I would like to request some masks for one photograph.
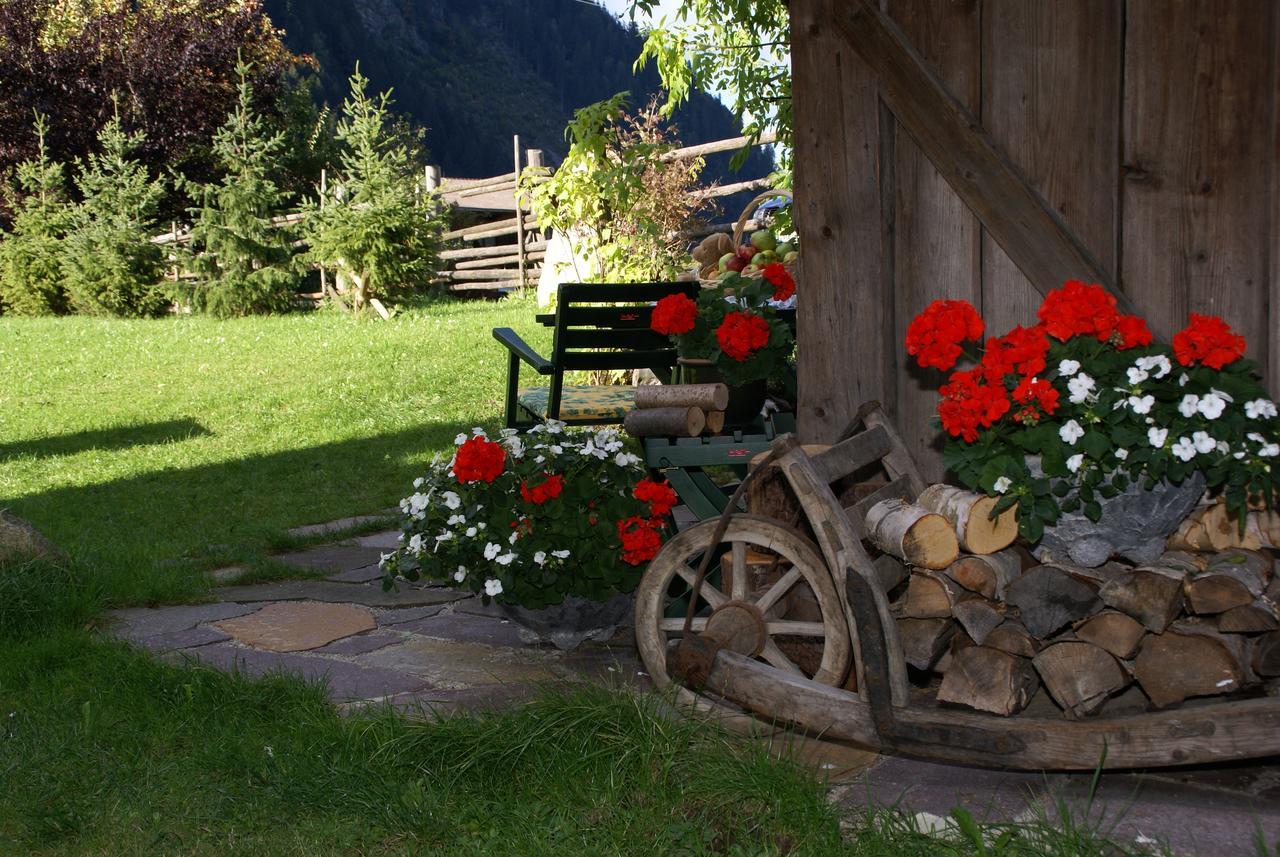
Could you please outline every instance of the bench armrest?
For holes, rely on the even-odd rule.
[[[493,328],[492,333],[493,337],[507,348],[511,353],[530,365],[541,375],[550,375],[553,371],[553,363],[539,355],[511,328]]]

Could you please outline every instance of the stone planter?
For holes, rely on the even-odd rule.
[[[762,379],[737,386],[729,386],[729,402],[725,412],[725,428],[742,428],[750,426],[759,417],[767,396],[767,380]],[[723,377],[710,360],[697,358],[682,358],[678,361],[689,377],[690,383],[723,383]]]
[[[520,636],[530,642],[550,642],[563,651],[573,649],[588,640],[604,641],[610,639],[620,627],[631,624],[634,608],[634,593],[622,593],[603,601],[597,601],[577,596],[569,595],[559,604],[537,609],[530,609],[515,605],[499,604],[503,614],[520,626]]]
[[[1178,485],[1163,481],[1147,491],[1142,478],[1132,481],[1123,492],[1110,499],[1099,498],[1103,516],[1095,523],[1079,512],[1063,513],[1056,524],[1045,527],[1043,537],[1033,551],[1037,558],[1066,560],[1083,567],[1098,567],[1116,554],[1140,565],[1155,563],[1164,551],[1167,538],[1193,509],[1205,491],[1204,477],[1198,471]],[[1027,458],[1033,476],[1041,477],[1038,458]]]

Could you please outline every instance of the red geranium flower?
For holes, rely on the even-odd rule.
[[[906,344],[908,353],[916,357],[920,366],[947,370],[952,368],[962,353],[961,343],[970,340],[979,340],[984,330],[984,323],[972,305],[964,300],[939,300],[932,303],[911,321],[907,331]]]
[[[1014,415],[1015,421],[1034,424],[1040,417],[1053,414],[1057,409],[1059,402],[1059,393],[1049,382],[1030,376],[1023,378],[1013,392],[1012,398],[1022,406]]]
[[[631,565],[639,565],[649,561],[656,555],[661,546],[661,538],[658,531],[662,523],[656,519],[647,519],[636,515],[617,522],[617,528],[623,551],[623,561]]]
[[[763,278],[775,287],[773,299],[777,301],[787,301],[795,292],[795,284],[794,280],[783,264],[775,262],[764,266],[761,271]]]
[[[1246,345],[1245,337],[1237,334],[1219,317],[1191,313],[1189,325],[1173,337],[1173,346],[1176,358],[1183,366],[1198,362],[1215,369],[1220,369],[1243,356]]]
[[[982,365],[986,381],[993,384],[1003,384],[1005,376],[1012,374],[1029,377],[1044,371],[1046,367],[1046,356],[1050,347],[1043,325],[1037,325],[1031,328],[1016,327],[1003,337],[988,339],[982,359]]]
[[[724,320],[716,331],[716,338],[723,352],[735,361],[742,362],[769,343],[769,325],[765,319],[757,315],[739,311],[726,313]]]
[[[1116,348],[1120,350],[1126,350],[1135,347],[1149,345],[1154,339],[1144,319],[1137,316],[1130,315],[1121,317],[1117,322],[1116,331],[1120,341]]]
[[[525,480],[521,480],[521,495],[524,500],[535,505],[541,505],[559,496],[563,489],[563,477],[558,474],[551,474],[540,484],[530,487]]]
[[[505,465],[506,453],[501,445],[490,441],[482,436],[475,436],[462,443],[456,453],[453,468],[455,475],[462,484],[480,481],[490,483],[502,473]]]
[[[1120,320],[1120,316],[1116,308],[1116,298],[1098,284],[1087,285],[1077,280],[1068,280],[1063,287],[1051,291],[1045,298],[1037,314],[1049,334],[1061,341],[1065,341],[1076,335],[1090,335],[1104,342],[1110,339]]]
[[[652,312],[650,325],[653,330],[664,335],[679,335],[691,331],[695,325],[697,313],[697,304],[685,294],[676,294],[665,297],[658,301]]]
[[[937,410],[943,426],[952,436],[957,436],[969,443],[977,440],[979,428],[991,426],[1008,412],[1011,406],[1007,393],[1003,386],[980,383],[983,372],[979,369],[953,373],[948,383],[939,389],[942,399]]]
[[[640,481],[633,491],[633,496],[638,500],[649,504],[650,514],[656,517],[662,517],[667,515],[678,500],[676,492],[665,482],[658,482],[647,478]]]

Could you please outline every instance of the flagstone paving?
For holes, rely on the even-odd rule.
[[[380,553],[395,548],[399,534],[391,530],[275,557],[304,571],[329,571],[328,578],[221,587],[213,590],[217,603],[113,611],[111,633],[168,659],[259,675],[291,673],[325,683],[329,694],[343,711],[383,703],[410,712],[444,714],[518,705],[547,685],[584,680],[649,687],[630,629],[622,629],[606,644],[589,643],[567,652],[542,642],[470,593],[445,587],[402,584],[398,590],[384,591],[376,568]],[[832,800],[851,811],[868,805],[895,806],[927,825],[943,825],[952,807],[963,806],[979,819],[1009,821],[1054,818],[1059,805],[1070,806],[1074,819],[1089,821],[1122,840],[1136,843],[1165,842],[1179,855],[1257,855],[1256,836],[1280,854],[1280,759],[1144,774],[1105,774],[1090,801],[1090,776],[977,770],[877,755],[858,748],[789,736],[773,739],[775,751],[806,764],[832,784]],[[295,535],[335,532],[382,518],[371,516],[300,528]]]

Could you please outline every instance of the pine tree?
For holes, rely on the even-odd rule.
[[[129,135],[123,130],[118,113],[103,127],[98,138],[101,151],[80,162],[80,173],[76,181],[83,201],[75,208],[72,227],[63,243],[63,269],[71,307],[78,312],[133,317],[153,316],[163,312],[171,300],[161,282],[165,253],[149,239],[156,230],[156,210],[166,190],[163,181],[150,179],[145,166],[129,156],[143,141],[142,135]]]
[[[72,209],[66,199],[63,164],[50,160],[45,143],[45,116],[36,112],[35,129],[38,146],[36,157],[19,164],[17,168],[17,205],[10,235],[0,230],[0,306],[7,312],[19,315],[65,314],[68,306],[61,267],[61,239],[69,225]]]
[[[272,217],[282,212],[288,197],[271,177],[280,172],[285,132],[272,130],[268,120],[252,108],[253,90],[248,78],[250,68],[242,63],[239,67],[238,104],[213,139],[213,156],[224,176],[219,183],[205,185],[184,184],[200,207],[193,209],[192,250],[196,254],[191,266],[200,275],[196,285],[187,292],[194,307],[224,316],[287,310],[298,280],[292,258],[290,230],[272,226]]]
[[[442,223],[434,197],[421,187],[418,164],[421,154],[411,139],[397,132],[389,110],[391,100],[389,91],[372,98],[365,93],[369,81],[357,69],[350,79],[350,89],[336,133],[343,146],[335,196],[324,201],[310,200],[304,209],[303,236],[309,246],[308,259],[336,271],[340,285],[345,285],[354,309],[361,310],[371,300],[425,284],[436,267]]]

